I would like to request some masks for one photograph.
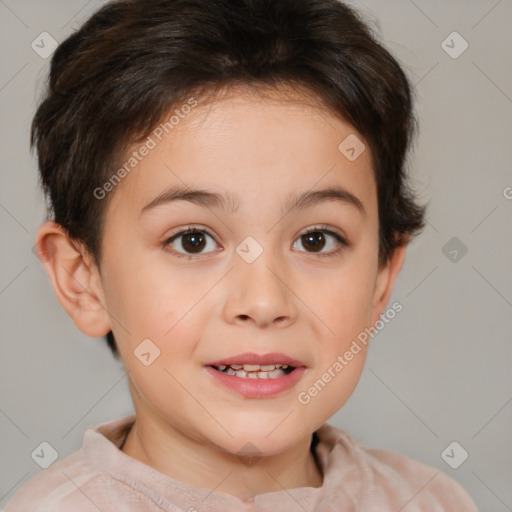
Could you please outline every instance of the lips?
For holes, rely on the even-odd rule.
[[[204,365],[216,367],[224,365],[227,366],[235,364],[236,365],[287,365],[295,368],[306,367],[306,365],[301,361],[281,353],[273,353],[259,354],[251,352],[252,353],[245,353],[207,363]]]
[[[248,398],[269,398],[274,397],[291,389],[299,382],[307,370],[304,362],[281,353],[272,353],[260,354],[249,352],[205,363],[205,369],[214,381],[230,391]],[[272,365],[275,369],[271,370]]]

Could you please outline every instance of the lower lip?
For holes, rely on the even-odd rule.
[[[296,368],[291,372],[285,376],[271,379],[254,379],[238,377],[224,373],[214,369],[213,367],[207,366],[206,369],[218,383],[244,396],[252,398],[262,398],[274,396],[291,388],[301,379],[306,369],[305,367],[300,367]]]

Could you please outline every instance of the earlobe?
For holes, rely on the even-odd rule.
[[[77,327],[85,334],[92,337],[103,337],[111,330],[109,317],[104,302],[104,296],[96,266],[92,264],[86,256],[85,251],[80,249],[68,237],[64,229],[58,224],[52,221],[48,221],[41,225],[36,234],[35,247],[38,256],[48,275],[57,299],[70,316]]]
[[[405,243],[394,250],[392,255],[383,267],[379,269],[375,286],[373,300],[373,306],[371,314],[371,325],[375,324],[383,313],[388,303],[397,277],[404,263],[407,244]]]

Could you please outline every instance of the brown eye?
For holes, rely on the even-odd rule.
[[[348,245],[345,239],[340,235],[330,230],[314,228],[299,237],[297,244],[300,239],[300,244],[305,248],[307,253],[316,253],[320,256],[324,257],[335,256]]]
[[[205,238],[202,233],[198,232],[193,232],[195,233],[190,233],[185,235],[181,237],[181,245],[184,250],[188,252],[196,253],[200,253],[204,248],[206,246],[206,242]]]
[[[165,242],[165,246],[170,245],[177,256],[187,257],[189,255],[198,255],[209,252],[213,252],[215,249],[215,242],[212,236],[202,230],[195,228],[190,228],[174,235]],[[205,251],[205,248],[209,248],[209,251]]]
[[[317,231],[302,235],[302,243],[305,248],[309,250],[314,252],[318,252],[322,250],[326,243],[325,238],[323,232]]]

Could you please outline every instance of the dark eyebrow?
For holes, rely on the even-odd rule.
[[[366,216],[366,212],[364,207],[362,201],[343,187],[337,186],[319,190],[314,190],[301,193],[293,193],[289,195],[284,205],[284,210],[287,212],[296,209],[304,209],[325,201],[336,201],[356,207],[359,212],[364,216]]]
[[[184,187],[176,186],[165,191],[161,194],[153,199],[141,209],[140,216],[152,209],[158,206],[176,201],[186,201],[210,208],[216,208],[234,212],[238,209],[239,203],[239,199],[236,195],[228,193],[226,194],[200,189],[182,188]],[[290,211],[296,209],[304,209],[325,201],[338,201],[356,207],[361,214],[367,215],[361,200],[344,188],[340,187],[331,187],[323,189],[290,194],[284,203],[282,209],[282,215],[286,214]]]
[[[156,207],[165,204],[177,201],[186,201],[210,208],[218,208],[228,210],[235,212],[238,208],[238,198],[233,194],[223,194],[207,190],[186,188],[179,186],[175,186],[168,189],[145,205],[142,209],[139,216]]]

